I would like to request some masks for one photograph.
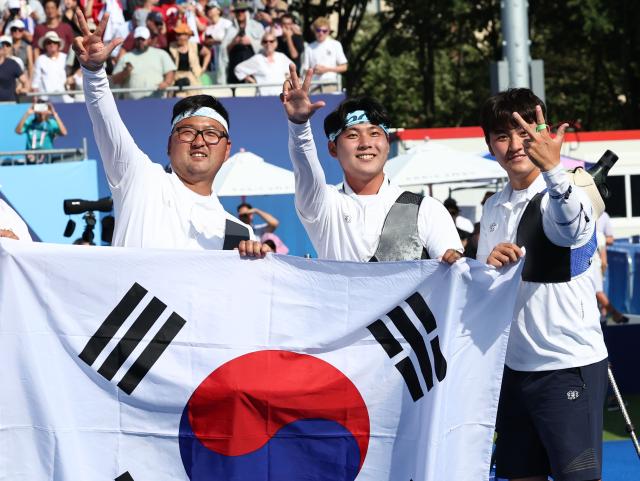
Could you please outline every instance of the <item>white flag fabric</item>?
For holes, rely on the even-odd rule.
[[[521,265],[499,271],[472,261],[460,261],[450,267],[436,261],[361,264],[268,255],[265,259],[240,259],[237,253],[46,245],[0,240],[0,479],[15,481],[158,481],[169,480],[298,481],[431,481],[488,479],[491,446],[507,339]]]

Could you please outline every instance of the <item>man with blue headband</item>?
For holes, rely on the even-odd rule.
[[[316,110],[324,106],[324,102],[310,103],[309,89],[313,71],[309,70],[302,85],[294,69],[290,69],[291,80],[285,83],[281,98],[289,120],[289,150],[294,167],[296,191],[295,204],[300,218],[320,258],[353,261],[388,261],[436,258],[452,264],[461,257],[462,245],[451,217],[440,201],[405,191],[390,183],[382,169],[389,155],[389,117],[382,106],[370,98],[347,99],[325,119],[324,128],[328,138],[329,153],[338,160],[344,173],[344,181],[340,187],[328,186],[318,157],[309,121]]]
[[[201,95],[186,98],[174,105],[171,129],[167,147],[172,172],[168,175],[161,165],[153,162],[137,146],[120,117],[108,83],[104,62],[123,39],[114,39],[106,46],[101,39],[109,18],[106,13],[94,33],[90,32],[82,12],[77,10],[77,19],[84,35],[74,40],[74,49],[83,69],[86,103],[113,197],[116,216],[113,244],[117,246],[167,248],[228,250],[237,248],[242,255],[260,256],[270,249],[253,240],[251,228],[226,212],[212,189],[214,177],[230,154],[229,121],[227,111],[214,97]]]

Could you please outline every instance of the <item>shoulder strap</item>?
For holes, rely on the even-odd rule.
[[[224,242],[223,246],[223,250],[232,250],[238,247],[241,240],[250,240],[250,232],[248,227],[242,225],[229,219],[226,219],[225,232]]]

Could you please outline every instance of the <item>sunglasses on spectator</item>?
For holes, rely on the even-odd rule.
[[[314,30],[318,33],[328,33],[329,31],[329,29],[323,28],[317,28]]]
[[[22,28],[16,27],[12,27],[11,30],[12,34],[14,32],[22,32],[25,30]]]
[[[50,41],[52,40],[48,40],[44,42],[45,47],[47,45],[55,44],[58,45],[60,44],[58,42]]]
[[[276,43],[276,40],[274,39],[266,39],[268,40],[264,40],[263,39],[262,44],[275,43]]]
[[[236,13],[247,12],[247,9],[236,9],[235,11]]]
[[[11,44],[7,42],[2,42],[0,45],[3,47],[11,47]]]

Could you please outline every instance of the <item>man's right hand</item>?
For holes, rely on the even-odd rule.
[[[94,33],[90,33],[85,17],[80,8],[76,8],[76,20],[83,35],[74,38],[73,49],[81,65],[91,71],[96,71],[100,69],[116,47],[123,43],[123,39],[119,38],[113,39],[107,46],[103,42],[103,37],[105,29],[109,19],[109,14],[105,13]]]
[[[511,243],[500,243],[494,247],[487,259],[487,264],[497,267],[502,267],[508,264],[517,262],[519,258],[524,255],[521,248],[515,244]]]
[[[313,69],[309,69],[306,73],[303,84],[301,86],[294,63],[289,65],[290,78],[283,84],[283,92],[280,97],[289,120],[294,123],[302,124],[309,120],[312,115],[319,109],[325,106],[325,101],[311,102],[309,95],[310,86],[313,74]]]

